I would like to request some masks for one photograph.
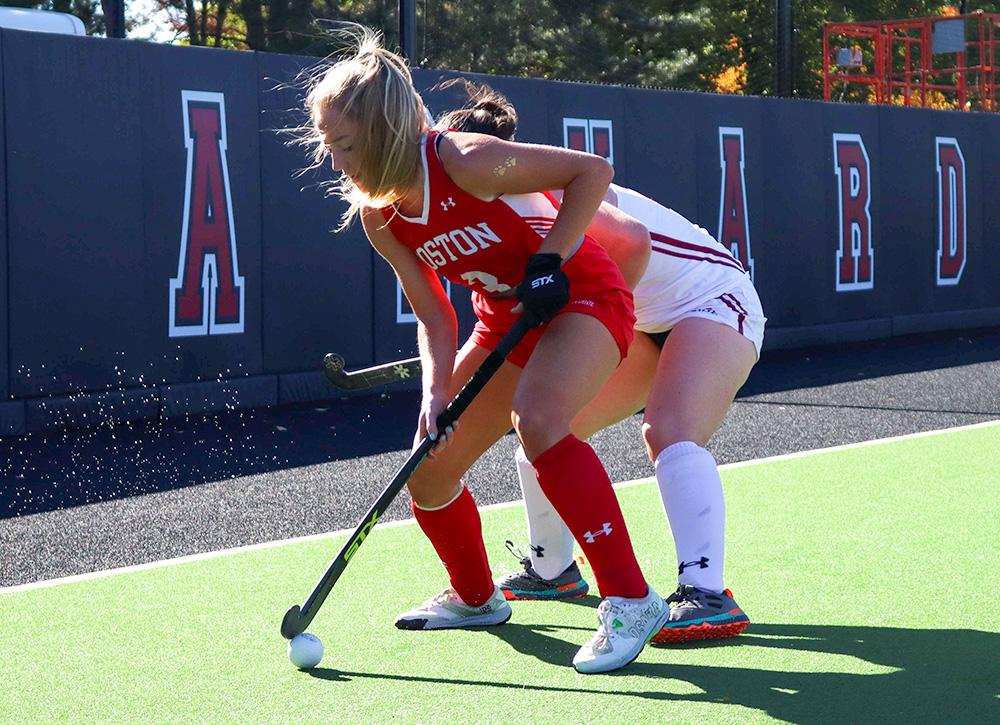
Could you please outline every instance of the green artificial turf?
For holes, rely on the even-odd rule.
[[[414,524],[377,528],[364,543],[310,629],[325,642],[325,660],[309,674],[290,666],[277,628],[286,609],[306,596],[344,539],[310,541],[48,587],[0,594],[0,722],[465,723],[713,723],[1000,722],[1000,425],[734,468],[724,471],[728,508],[727,581],[754,624],[736,640],[645,649],[637,661],[617,674],[584,676],[574,672],[569,660],[596,627],[596,596],[573,603],[515,602],[513,620],[501,627],[478,631],[412,632],[393,628],[394,616],[442,589],[446,579],[429,545]],[[618,490],[637,552],[651,583],[665,596],[675,585],[674,553],[655,485],[649,483]],[[484,511],[484,534],[497,575],[517,565],[503,549],[504,538],[525,539],[520,507]]]

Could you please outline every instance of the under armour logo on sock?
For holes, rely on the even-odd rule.
[[[444,211],[448,211],[450,206],[455,208],[456,204],[451,196],[445,201],[441,201],[440,204],[443,210]]]
[[[529,547],[535,555],[539,558],[544,558],[544,546],[539,546],[529,545]]]
[[[610,522],[605,522],[602,529],[595,532],[588,531],[584,533],[584,537],[587,543],[595,543],[596,537],[602,535],[610,535],[612,532],[612,528]]]
[[[678,575],[683,574],[686,567],[698,566],[702,569],[708,568],[709,558],[703,556],[700,560],[689,562],[681,562],[678,568]]]

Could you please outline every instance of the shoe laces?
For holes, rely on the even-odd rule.
[[[594,639],[609,640],[616,635],[618,629],[622,628],[623,624],[618,618],[619,615],[623,615],[623,610],[608,599],[604,599],[598,606],[598,613],[599,625]],[[615,622],[618,622],[618,627],[615,626]]]
[[[521,565],[527,572],[531,567],[531,561],[530,557],[525,555],[511,540],[506,540],[505,543],[507,549],[515,558],[519,559]]]
[[[696,602],[701,592],[697,588],[692,585],[679,585],[676,591],[670,596],[668,602],[680,605],[689,602]]]
[[[717,599],[719,596],[711,592],[700,589],[692,585],[680,585],[675,593],[670,596],[668,600],[668,604],[673,604],[673,606],[682,608],[689,607],[696,607],[717,606],[710,597]]]
[[[456,600],[461,601],[461,600],[456,591],[451,587],[449,587],[431,598],[427,603],[431,605],[440,605],[455,601]]]

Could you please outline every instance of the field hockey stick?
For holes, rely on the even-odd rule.
[[[333,561],[302,606],[293,605],[286,613],[281,624],[281,635],[287,639],[292,639],[306,630],[349,562],[377,522],[436,443],[425,435],[422,440],[380,495]],[[456,421],[501,366],[509,353],[532,327],[522,315],[457,395],[437,418],[438,431],[442,431]]]
[[[344,358],[334,353],[328,353],[323,360],[323,369],[327,379],[338,389],[349,390],[362,390],[410,379],[421,374],[421,364],[419,356],[412,358],[370,367],[351,372],[346,372]]]

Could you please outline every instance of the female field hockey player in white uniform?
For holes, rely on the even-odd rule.
[[[725,507],[722,486],[715,459],[705,446],[721,424],[735,396],[759,357],[766,319],[753,284],[738,260],[708,234],[676,212],[634,191],[612,184],[604,201],[643,223],[650,230],[651,246],[648,265],[634,289],[637,334],[626,358],[595,398],[573,420],[572,429],[581,440],[645,408],[642,431],[674,539],[678,563],[678,589],[667,599],[671,609],[670,619],[653,639],[654,643],[735,636],[750,622],[723,584]],[[583,596],[588,589],[573,558],[573,539],[538,485],[534,468],[520,448],[515,456],[527,514],[531,556],[522,558],[523,570],[498,582],[508,599],[559,599]],[[512,141],[518,117],[508,99],[489,88],[465,82],[470,99],[464,108],[442,115],[436,127],[492,134]],[[600,211],[588,231],[625,270],[634,265],[630,251],[600,231]]]
[[[580,672],[603,672],[629,664],[667,620],[669,607],[646,582],[638,564],[610,480],[592,448],[572,434],[570,422],[611,375],[627,353],[635,330],[632,297],[620,270],[603,248],[584,234],[608,187],[613,171],[604,159],[571,150],[516,144],[476,134],[444,133],[430,129],[404,59],[382,48],[378,37],[356,26],[358,36],[346,57],[316,74],[306,101],[313,125],[308,139],[318,163],[329,158],[335,171],[343,172],[338,190],[348,205],[344,225],[359,215],[371,245],[391,264],[416,316],[423,371],[423,393],[416,440],[428,435],[439,444],[408,480],[414,516],[447,570],[451,586],[425,603],[400,615],[395,624],[402,629],[440,629],[503,624],[512,614],[504,594],[493,582],[476,505],[462,479],[469,466],[513,425],[544,493],[586,551],[604,600],[598,608],[599,629],[572,660]],[[460,429],[437,431],[437,417],[518,318],[522,311],[535,325],[465,411]],[[457,355],[457,317],[438,275],[471,288],[478,324]],[[557,206],[542,191],[562,189],[562,203]]]

